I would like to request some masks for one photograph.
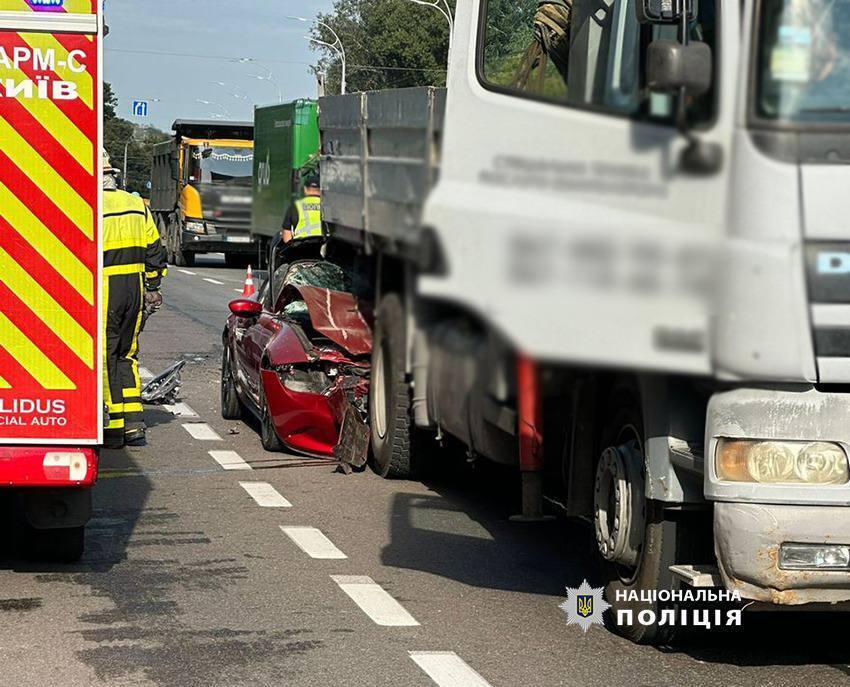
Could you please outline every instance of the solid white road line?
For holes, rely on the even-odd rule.
[[[188,424],[182,424],[183,427],[194,439],[204,441],[220,441],[221,437],[206,423],[192,423]]]
[[[164,405],[164,408],[176,416],[186,418],[199,417],[196,411],[186,404],[181,402],[173,405]]]
[[[152,379],[154,377],[153,373],[143,366],[139,366],[138,369],[139,376],[141,380]]]
[[[270,484],[263,482],[238,482],[260,507],[275,508],[289,508],[293,505],[285,498]]]
[[[208,451],[209,455],[225,470],[252,470],[252,467],[246,462],[234,451],[226,451]]]
[[[178,272],[188,275],[193,276],[194,276],[198,273],[195,272],[183,269],[179,269]]]
[[[243,289],[234,289],[234,291],[241,294],[243,293]]]
[[[298,547],[312,558],[317,559],[344,559],[348,557],[340,550],[319,530],[313,527],[294,527],[280,526],[280,528]]]
[[[224,282],[219,281],[211,278],[203,278],[203,280],[209,283],[217,285],[224,285]]]
[[[331,577],[346,594],[379,626],[418,626],[419,624],[396,600],[379,585],[368,576],[345,576],[331,575]]]
[[[412,660],[440,687],[490,687],[489,683],[453,652],[410,651],[409,654]]]

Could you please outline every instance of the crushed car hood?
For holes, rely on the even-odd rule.
[[[357,300],[353,294],[324,288],[291,284],[288,288],[294,289],[300,295],[307,307],[311,323],[314,329],[353,355],[357,356],[372,353],[372,330],[358,307]]]

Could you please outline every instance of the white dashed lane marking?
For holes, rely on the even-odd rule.
[[[178,272],[188,275],[193,276],[194,276],[198,273],[195,272],[183,269],[179,269]]]
[[[208,425],[205,423],[192,423],[190,424],[183,424],[182,426],[194,439],[202,441],[220,441],[221,437]]]
[[[146,380],[153,379],[154,375],[146,368],[142,366],[139,366],[138,369],[139,376],[141,380]]]
[[[191,407],[184,403],[178,403],[174,405],[164,405],[164,408],[176,416],[186,418],[195,418],[199,417],[196,411],[194,411]]]
[[[243,293],[243,289],[234,289],[234,291],[241,294]]]
[[[280,526],[280,528],[298,547],[312,558],[317,559],[344,559],[348,557],[340,550],[319,530],[313,527],[294,527]]]
[[[345,576],[331,575],[331,577],[338,585],[378,626],[418,626],[419,624],[408,612],[404,607],[379,585],[368,576]]]
[[[263,482],[239,482],[240,486],[250,495],[259,506],[270,508],[289,508],[293,505],[279,493],[274,487],[267,483]]]
[[[211,278],[203,278],[203,280],[209,283],[217,285],[224,285],[224,282],[219,281]]]
[[[252,470],[251,466],[246,462],[234,451],[223,450],[225,451],[208,451],[209,455],[225,470]]]
[[[453,652],[410,651],[409,654],[412,660],[440,687],[491,687],[489,683]]]

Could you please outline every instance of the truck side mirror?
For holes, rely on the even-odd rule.
[[[713,74],[713,62],[711,48],[705,42],[694,41],[685,45],[675,41],[658,39],[649,44],[647,56],[647,85],[650,91],[658,93],[679,93],[683,91],[686,96],[698,96],[707,92],[711,86]]]

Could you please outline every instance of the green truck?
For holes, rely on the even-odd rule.
[[[268,242],[280,232],[282,220],[293,199],[302,193],[302,178],[307,171],[318,168],[319,138],[317,101],[300,99],[295,102],[255,108],[253,190],[252,215],[252,237],[262,242]]]

